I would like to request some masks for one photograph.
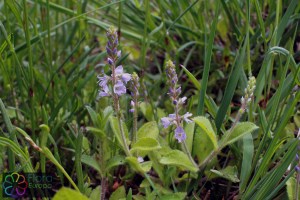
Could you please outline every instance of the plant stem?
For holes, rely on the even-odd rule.
[[[192,157],[192,156],[189,150],[188,150],[185,140],[184,142],[183,140],[182,145],[184,149],[184,150],[188,156],[188,157],[195,167],[198,168],[198,165],[197,164]]]
[[[118,116],[117,116],[120,129],[120,131],[122,139],[124,149],[127,156],[132,156],[129,150],[129,148],[127,144],[125,135],[122,123],[121,117],[119,113],[118,112]]]
[[[207,163],[209,163],[213,158],[215,156],[218,154],[221,148],[218,148],[218,149],[211,152],[209,156],[207,156],[207,157],[199,166],[200,170],[202,170],[206,167]]]
[[[134,99],[134,105],[133,120],[133,142],[135,143],[137,139],[137,124],[138,114],[137,107],[138,109],[137,103],[138,105],[137,99]]]
[[[296,186],[295,191],[295,195],[294,199],[297,200],[298,198],[299,193],[299,189],[300,175],[299,173],[297,173],[296,182],[295,186],[296,184],[295,188]]]

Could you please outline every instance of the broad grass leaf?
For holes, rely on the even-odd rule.
[[[230,181],[236,183],[240,181],[238,178],[238,171],[236,166],[229,166],[221,170],[217,170],[211,169],[210,171],[216,175],[218,176],[216,177],[221,177]]]
[[[144,152],[156,150],[161,148],[161,147],[158,141],[155,139],[148,137],[144,137],[140,139],[132,146],[132,147],[130,151],[133,153],[133,152],[140,151],[144,151]]]
[[[181,66],[189,78],[189,79],[197,89],[198,90],[200,90],[201,86],[199,82],[192,73],[187,70],[189,69],[186,69],[182,64]]]
[[[197,172],[198,170],[191,162],[186,154],[181,151],[177,150],[172,150],[171,152],[165,155],[160,159],[160,163],[164,165],[170,165],[177,166],[186,170],[192,171],[193,172]]]
[[[144,124],[143,125],[139,130],[138,129],[137,136],[138,140],[145,137],[157,139],[159,132],[159,130],[156,122],[154,121],[150,121],[152,122],[148,122]]]
[[[250,122],[241,122],[236,125],[231,132],[227,131],[223,137],[221,141],[221,144],[223,147],[233,143],[240,139],[247,134],[250,133],[255,130],[259,128],[254,124]],[[229,136],[227,135],[230,134]]]
[[[246,134],[243,138],[243,143],[242,147],[243,155],[242,163],[240,175],[240,190],[242,193],[245,189],[250,176],[251,176],[251,170],[254,152],[254,147],[253,138],[251,134],[249,133],[250,134]]]
[[[83,195],[79,192],[75,190],[69,188],[63,187],[54,195],[53,200],[75,200],[73,199],[80,200],[90,200],[85,196]]]

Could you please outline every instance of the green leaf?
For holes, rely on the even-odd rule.
[[[217,149],[218,147],[217,139],[216,134],[213,129],[210,122],[207,118],[200,116],[193,118],[193,120],[201,129],[206,136],[211,142],[213,146],[213,149]]]
[[[43,147],[42,150],[42,151],[49,160],[63,173],[72,185],[78,192],[80,191],[77,186],[74,182],[73,180],[66,171],[64,167],[59,163],[52,153],[47,147]]]
[[[83,154],[81,158],[81,162],[93,168],[94,169],[95,169],[102,174],[100,164],[99,166],[99,161],[97,161],[94,157],[86,155],[87,154]]]
[[[90,106],[86,106],[86,108],[89,114],[94,125],[95,126],[98,128],[101,128],[101,123],[100,125],[101,117],[101,116],[94,111]]]
[[[224,147],[225,146],[233,143],[240,139],[247,134],[250,133],[255,130],[259,128],[254,124],[250,122],[242,122],[240,123],[239,123],[234,127],[232,131],[227,131],[220,142],[220,146]]]
[[[216,175],[223,178],[233,182],[235,183],[239,182],[238,175],[238,171],[236,166],[229,166],[221,170],[217,170],[211,169],[210,171]]]
[[[132,200],[132,189],[130,188],[126,198],[126,200]]]
[[[119,200],[125,198],[126,198],[126,193],[125,188],[126,187],[122,186],[118,188],[116,188],[118,189],[114,191],[110,197],[109,200]]]
[[[110,117],[110,124],[113,131],[121,147],[123,147],[125,149],[123,146],[123,143],[120,129],[118,121],[119,120],[115,117]],[[129,145],[128,140],[129,140],[128,137],[128,130],[126,125],[123,121],[122,124],[124,132],[127,142],[128,146]]]
[[[106,137],[105,131],[104,133],[101,129],[92,127],[86,127],[86,130],[91,132],[98,137],[102,139]]]
[[[140,108],[141,111],[147,120],[147,121],[151,121],[155,119],[154,118],[151,105],[148,103],[143,102],[139,104]]]
[[[187,125],[184,128],[187,137],[186,138],[186,143],[187,147],[190,152],[192,151],[192,148],[194,140],[195,124],[193,121],[192,123],[185,124]]]
[[[134,170],[139,172],[142,173],[148,172],[151,168],[152,166],[152,162],[150,161],[145,162],[141,163],[139,163],[136,157],[126,157],[126,161]]]
[[[117,166],[122,165],[125,163],[125,157],[120,155],[116,155],[118,156],[115,156],[108,161],[106,167],[106,171],[107,171],[112,168]]]
[[[84,136],[82,142],[82,152],[84,152],[86,154],[90,154],[90,149],[91,151],[90,144],[90,143],[88,139]]]
[[[189,72],[187,68],[182,65],[181,66],[189,78],[189,79],[197,89],[198,90],[200,90],[201,86],[199,82],[191,72]]]
[[[240,176],[240,191],[244,191],[246,187],[246,185],[251,175],[252,159],[253,161],[254,149],[253,138],[251,134],[249,133],[250,134],[246,134],[243,138],[243,155],[241,171]]]
[[[296,179],[293,177],[292,177],[286,182],[287,192],[288,198],[289,200],[300,199],[300,193],[298,193],[298,198],[294,197],[296,196],[295,187],[296,189]]]
[[[178,192],[176,193],[163,195],[160,199],[163,200],[171,200],[169,199],[176,200],[184,200],[186,196],[186,193],[182,192]]]
[[[209,39],[207,42],[205,36],[205,43],[207,43],[207,45],[205,48],[205,52],[204,69],[202,77],[200,94],[199,97],[197,110],[197,114],[199,115],[203,115],[204,113],[204,104],[207,87],[208,83],[210,67],[211,63],[212,52],[214,41],[215,34],[216,32],[217,22],[219,18],[219,13],[220,7],[219,1],[216,2],[215,15],[210,32],[209,33]],[[205,32],[207,32],[205,27]]]
[[[189,170],[193,172],[197,172],[198,170],[191,162],[186,154],[181,151],[177,150],[172,150],[171,152],[165,155],[160,159],[160,163],[164,165],[171,165],[180,167],[186,170]]]
[[[92,191],[90,194],[89,199],[92,200],[99,200],[101,197],[101,188],[102,190],[101,185],[100,185],[98,186],[94,189]]]
[[[70,189],[71,188],[62,187],[55,195],[53,198],[53,200],[75,200],[73,199],[80,200],[90,200],[85,196],[80,193],[80,192]]]
[[[152,122],[148,122],[144,124],[143,125],[138,131],[137,134],[137,139],[140,139],[145,137],[157,139],[159,132],[159,130],[156,122],[154,121],[150,121]]]
[[[217,132],[219,132],[224,119],[228,110],[235,91],[235,89],[238,83],[239,78],[242,73],[243,68],[242,68],[244,60],[247,43],[247,39],[249,38],[249,34],[247,33],[245,40],[244,38],[244,43],[241,49],[241,46],[237,51],[238,53],[233,64],[232,65],[232,70],[224,92],[224,96],[223,97],[222,102],[218,110],[215,120],[216,128],[217,128]]]
[[[132,147],[130,151],[131,151],[131,153],[138,151],[142,151],[146,152],[147,151],[151,151],[156,150],[161,148],[161,147],[158,141],[155,139],[149,137],[145,137],[140,139],[132,146]]]

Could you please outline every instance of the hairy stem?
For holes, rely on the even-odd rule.
[[[120,129],[120,131],[122,139],[124,149],[127,156],[132,156],[129,150],[129,148],[127,144],[125,135],[124,130],[122,123],[122,122],[120,114],[117,115],[119,116],[117,116]]]
[[[184,149],[184,150],[188,156],[189,159],[196,168],[198,168],[198,165],[197,164],[192,157],[192,156],[189,150],[188,150],[185,140],[184,142],[183,140],[182,145]]]

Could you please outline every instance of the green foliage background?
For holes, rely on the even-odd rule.
[[[175,199],[204,197],[209,191],[205,183],[217,184],[225,178],[229,186],[222,190],[221,195],[211,194],[211,198],[231,198],[235,195],[242,199],[293,199],[294,191],[294,160],[298,143],[295,137],[300,126],[299,108],[300,58],[299,32],[300,6],[298,0],[252,0],[242,1],[238,0],[152,1],[126,0],[120,1],[74,0],[70,1],[52,0],[2,0],[0,4],[0,149],[0,171],[57,171],[65,186],[73,187],[89,198],[99,198],[100,182],[108,184],[107,197],[138,199],[171,198]],[[96,76],[102,71],[109,71],[106,61],[106,29],[112,25],[118,29],[120,37],[120,47],[123,56],[120,61],[128,73],[137,72],[140,76],[143,84],[138,125],[140,135],[147,135],[154,144],[149,150],[143,149],[145,145],[136,144],[134,151],[143,151],[149,162],[141,166],[134,157],[125,158],[112,117],[111,102],[107,99],[97,99],[98,88]],[[188,137],[187,143],[190,151],[199,164],[214,150],[213,144],[220,144],[223,135],[230,129],[240,105],[240,99],[247,85],[247,77],[251,75],[256,77],[255,99],[241,120],[259,127],[251,133],[246,132],[250,125],[239,132],[239,142],[226,143],[220,155],[211,160],[203,170],[197,171],[187,162],[174,161],[183,152],[175,149],[181,149],[168,130],[163,129],[160,124],[160,118],[172,112],[172,104],[168,98],[164,65],[168,58],[176,63],[179,81],[188,100],[185,110],[199,117],[199,121],[185,127]],[[132,115],[128,112],[130,96],[126,95],[121,103],[129,140],[133,121]],[[136,186],[131,183],[137,175],[144,182]],[[155,175],[144,172],[150,167]],[[117,181],[121,186],[117,189],[112,187]],[[34,144],[41,148],[34,148]]]

